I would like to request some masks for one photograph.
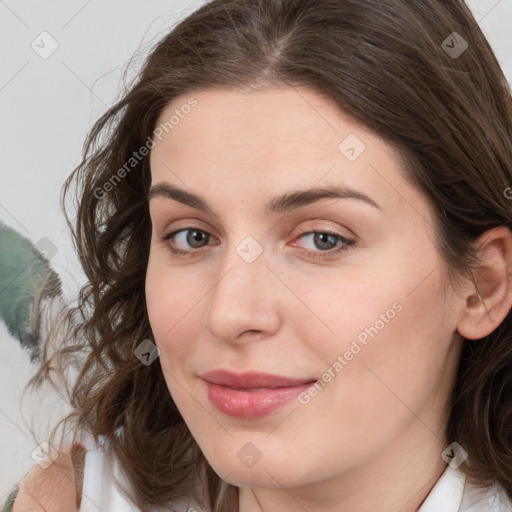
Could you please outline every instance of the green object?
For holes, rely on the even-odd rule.
[[[32,360],[39,358],[40,342],[40,306],[42,300],[58,296],[62,293],[62,286],[58,274],[50,267],[49,260],[57,251],[57,247],[47,238],[42,238],[35,244],[23,237],[16,231],[0,222],[0,319],[3,320],[10,334],[19,340],[22,346],[30,349]]]
[[[19,491],[19,486],[17,485],[11,492],[8,496],[3,508],[0,511],[1,512],[12,512],[12,510],[14,506],[15,498],[16,498]]]

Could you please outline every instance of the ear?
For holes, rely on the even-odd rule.
[[[482,265],[473,274],[473,284],[469,286],[465,296],[466,302],[457,327],[458,332],[467,339],[479,339],[485,337],[498,327],[510,310],[512,303],[512,288],[511,284],[512,264],[512,234],[506,226],[501,226],[489,230],[482,234],[474,243],[478,250]]]

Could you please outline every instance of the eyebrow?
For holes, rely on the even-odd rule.
[[[311,189],[294,191],[273,198],[266,203],[264,212],[268,215],[275,213],[280,213],[307,206],[317,202],[323,199],[343,199],[348,198],[362,201],[383,212],[383,208],[374,200],[365,194],[347,186],[337,186],[316,187]],[[216,215],[213,211],[203,199],[197,195],[168,183],[162,182],[151,187],[148,196],[148,201],[154,198],[159,197],[174,200],[181,203],[209,214]]]

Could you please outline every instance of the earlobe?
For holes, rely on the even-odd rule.
[[[466,301],[463,313],[460,318],[457,329],[462,336],[468,339],[479,339],[485,337],[497,328],[505,318],[512,305],[512,288],[511,284],[512,266],[512,234],[509,229],[504,226],[500,226],[489,230],[482,234],[475,242],[481,262],[481,266],[472,273],[473,284],[469,288],[465,297]]]

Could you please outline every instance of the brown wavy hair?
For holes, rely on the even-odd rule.
[[[66,215],[75,248],[89,282],[80,291],[78,304],[66,312],[66,341],[51,350],[47,339],[40,368],[30,384],[50,381],[58,386],[65,369],[73,364],[79,372],[68,390],[72,413],[61,421],[106,437],[132,485],[131,497],[142,511],[191,495],[214,512],[238,511],[238,489],[222,480],[210,467],[173,402],[165,382],[159,360],[146,367],[133,354],[140,341],[153,338],[145,304],[145,279],[151,231],[147,197],[151,177],[148,157],[130,160],[152,136],[162,109],[177,97],[210,88],[261,88],[283,85],[309,88],[330,100],[398,150],[408,179],[430,200],[435,212],[436,246],[448,268],[451,283],[456,287],[457,278],[478,268],[478,251],[470,244],[486,230],[502,225],[512,228],[512,204],[504,192],[512,183],[512,103],[509,85],[491,48],[468,7],[462,0],[213,0],[178,23],[151,50],[142,67],[118,101],[94,125],[85,142],[82,161],[65,182],[62,192],[62,205],[74,183],[77,215],[73,224]],[[465,340],[451,402],[447,436],[464,447],[471,456],[461,467],[477,485],[486,486],[499,481],[512,499],[512,317],[510,312],[497,329],[481,340]],[[455,48],[455,31],[469,46],[460,56],[449,51]],[[130,161],[130,168],[113,184],[113,176]]]

